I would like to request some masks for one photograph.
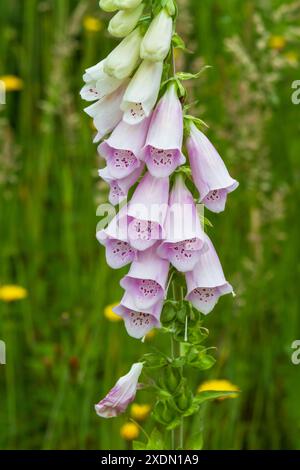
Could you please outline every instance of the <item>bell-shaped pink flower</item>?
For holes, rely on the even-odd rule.
[[[193,180],[200,194],[202,203],[210,210],[217,213],[222,212],[225,208],[227,198],[227,194],[233,191],[238,187],[239,183],[230,176],[226,167],[219,154],[205,135],[191,122],[190,131],[190,135],[187,141],[187,145]]]
[[[175,85],[170,85],[161,99],[153,113],[145,146],[142,153],[142,157],[146,164],[150,173],[156,177],[166,177],[172,174],[177,167],[185,163],[186,159],[182,153],[183,131],[183,117],[182,106],[178,98]]]
[[[141,165],[136,169],[129,175],[123,178],[119,179],[113,177],[110,173],[107,166],[99,171],[99,175],[102,179],[108,183],[110,187],[109,198],[109,202],[113,205],[117,205],[122,203],[126,198],[128,194],[129,189],[135,184],[141,175],[145,165]]]
[[[153,307],[158,301],[162,301],[164,299],[169,269],[169,262],[160,258],[156,253],[156,248],[154,246],[148,250],[138,253],[137,258],[132,264],[128,274],[121,280],[121,286],[130,294],[134,301],[135,306],[137,310]]]
[[[103,156],[106,160],[108,169],[112,176],[119,179],[127,177],[129,175],[141,165],[140,154],[142,146],[143,147],[147,133],[149,124],[149,119],[145,119],[144,121],[136,125],[130,125],[122,121],[116,127],[109,138],[99,145],[98,150],[99,154]]]
[[[138,387],[138,381],[142,371],[143,367],[143,363],[134,363],[129,372],[129,373],[119,379],[115,385],[105,397],[99,403],[95,405],[95,410],[98,416],[105,418],[110,418],[115,417],[121,414],[126,410],[128,406],[135,398]]]
[[[160,317],[163,305],[163,301],[157,302],[154,306],[147,308],[137,309],[135,305],[135,300],[131,293],[126,292],[123,297],[119,306],[115,307],[113,310],[116,314],[123,318],[125,325],[126,330],[131,337],[138,339],[142,338],[154,328],[160,328]]]
[[[136,189],[128,206],[128,237],[131,246],[137,250],[143,251],[154,245],[157,241],[162,239],[164,232],[163,228],[168,208],[169,186],[169,178],[155,178],[147,172]]]
[[[127,206],[124,206],[109,224],[107,228],[97,232],[97,238],[100,243],[106,247],[106,261],[109,266],[114,269],[118,269],[129,264],[136,258],[137,252],[134,248],[131,247],[128,241]]]
[[[84,109],[84,110],[89,116],[93,118],[94,125],[98,132],[93,142],[99,142],[103,137],[114,129],[117,124],[121,121],[123,113],[120,108],[123,97],[128,81],[125,81],[125,83],[115,91],[109,95],[106,96],[102,99]]]
[[[193,271],[186,274],[187,290],[187,294],[186,299],[192,303],[198,310],[204,314],[210,313],[213,309],[221,296],[226,294],[233,293],[233,287],[226,281],[220,261],[212,243],[208,236],[205,234],[205,241],[208,248],[201,256],[199,261]]]
[[[175,183],[170,195],[169,206],[165,226],[166,238],[159,247],[157,253],[163,258],[169,260],[178,271],[185,272],[192,271],[199,260],[202,252],[205,248],[204,235],[195,203],[192,195],[186,187],[182,176],[180,174],[176,179]]]

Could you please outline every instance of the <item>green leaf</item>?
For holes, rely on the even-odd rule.
[[[209,126],[204,121],[199,118],[197,118],[191,115],[186,114],[185,113],[184,118],[185,123],[190,124],[188,123],[193,122],[196,126],[197,127],[201,130],[203,130],[203,128],[209,128]]]
[[[200,370],[207,370],[213,367],[216,361],[214,357],[209,355],[205,353],[200,353],[199,357],[189,359],[189,357],[187,361],[189,365]]]
[[[177,306],[177,302],[171,301],[167,301],[164,306],[163,311],[161,317],[161,321],[163,324],[172,322],[175,318],[176,316]]]
[[[186,358],[184,356],[180,356],[182,357],[179,357],[175,359],[171,362],[172,367],[177,368],[183,367],[184,366],[186,362]]]
[[[169,431],[173,430],[180,426],[181,422],[181,418],[179,417],[178,417],[174,419],[173,420],[169,425],[167,425],[166,429]]]
[[[236,394],[240,392],[234,391],[235,392],[221,391],[204,391],[197,394],[194,399],[194,402],[199,405],[207,401],[215,400],[215,399],[228,397],[236,395]]]
[[[168,364],[168,358],[163,355],[157,352],[158,353],[148,353],[142,356],[141,360],[140,361],[145,363],[144,367],[147,368],[154,369],[163,367]]]
[[[195,79],[199,78],[204,71],[212,67],[207,65],[203,67],[198,73],[194,74],[186,72],[180,72],[176,73],[176,77],[180,80],[184,81],[188,80]]]
[[[187,315],[188,315],[188,310],[187,306],[183,301],[182,304],[180,308],[177,312],[177,319],[180,323],[185,324]]]
[[[187,53],[191,54],[195,53],[194,52],[187,48],[185,43],[183,39],[176,33],[174,33],[172,37],[172,44],[173,48],[179,49],[182,50]]]
[[[207,226],[213,228],[213,225],[209,219],[204,216],[200,215],[200,220],[202,225]]]

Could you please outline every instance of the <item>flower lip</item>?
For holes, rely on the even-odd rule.
[[[128,274],[121,280],[121,286],[130,294],[134,300],[134,305],[136,309],[151,308],[159,301],[164,299],[169,269],[169,262],[158,257],[156,253],[156,245],[152,248],[143,252],[139,252],[136,259],[132,264]]]
[[[169,86],[157,105],[152,115],[148,133],[145,145],[141,153],[141,157],[145,162],[150,172],[154,176],[159,177],[170,176],[177,167],[185,163],[186,159],[182,152],[183,134],[183,115],[181,102],[178,98],[175,86],[173,84]]]
[[[122,85],[123,81],[109,76],[104,72],[104,66],[105,60],[104,60],[91,67],[86,70],[83,79],[85,83],[83,87],[80,92],[82,99],[89,101],[101,100],[106,96],[112,93],[116,90]]]
[[[129,335],[137,339],[141,339],[150,331],[155,327],[160,328],[160,316],[162,309],[163,305],[163,301],[158,301],[153,307],[145,308],[141,311],[136,308],[135,299],[129,292],[125,292],[120,304],[114,310],[115,313],[120,316],[124,319],[126,329]]]
[[[193,180],[200,194],[201,200],[209,209],[216,213],[221,212],[225,209],[227,195],[238,187],[239,183],[230,176],[226,167],[222,159],[217,151],[207,137],[192,123],[190,127],[190,135],[187,141],[187,145]]]
[[[147,117],[149,116],[154,107],[158,97],[163,69],[163,62],[155,62],[143,61],[136,72],[125,92],[121,108],[124,112],[123,120],[129,124],[133,125],[143,121]]]
[[[106,248],[106,260],[109,266],[110,266],[114,269],[118,269],[130,263],[135,259],[137,254],[135,249],[129,245],[128,240],[127,213],[127,206],[124,206],[112,220],[106,228],[98,231],[96,236],[100,244],[104,245]]]
[[[192,302],[195,307],[199,309],[202,313],[207,314],[211,312],[218,301],[219,297],[229,293],[233,293],[233,287],[226,281],[220,261],[211,241],[207,235],[205,235],[205,241],[208,249],[203,253],[201,255],[197,264],[192,272],[186,273],[187,291],[186,299]]]
[[[125,178],[142,165],[139,156],[141,149],[144,144],[148,129],[149,123],[149,119],[145,119],[144,121],[134,126],[129,125],[123,121],[119,123],[112,133],[110,137],[98,146],[98,153],[106,159],[109,171],[112,176],[118,179]]]
[[[124,83],[112,93],[106,96],[102,99],[96,102],[84,109],[84,110],[89,116],[93,118],[94,125],[98,132],[94,140],[95,143],[102,139],[105,135],[113,130],[122,119],[122,112],[120,108],[120,105],[122,101],[124,92],[128,81],[124,81]]]
[[[109,202],[114,205],[121,204],[127,197],[129,189],[135,184],[141,175],[145,165],[141,165],[129,175],[127,177],[119,179],[112,176],[107,167],[106,167],[98,171],[100,177],[110,185]]]
[[[165,224],[165,228],[166,236],[157,251],[161,257],[170,261],[176,269],[182,272],[192,271],[195,267],[200,258],[201,254],[207,249],[205,241],[204,231],[201,225],[198,212],[192,195],[185,185],[183,178],[179,175],[177,176],[169,198],[169,206]]]

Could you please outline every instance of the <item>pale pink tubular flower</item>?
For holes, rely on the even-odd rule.
[[[115,385],[103,399],[99,403],[95,405],[95,410],[98,416],[105,418],[112,418],[124,413],[128,406],[135,398],[138,387],[138,381],[142,371],[143,367],[143,363],[136,363],[132,365],[129,373],[119,379]]]
[[[142,152],[142,156],[151,174],[156,177],[166,177],[172,174],[177,167],[185,163],[186,159],[182,153],[183,131],[183,117],[182,106],[178,98],[175,85],[171,84],[168,88],[165,94],[161,99],[153,113],[145,146]]]
[[[226,281],[220,261],[212,243],[208,236],[205,234],[205,239],[208,249],[204,251],[193,271],[186,274],[187,290],[187,294],[186,299],[192,303],[198,310],[204,314],[210,313],[213,309],[221,296],[231,293],[234,295],[232,286]]]
[[[149,119],[146,119],[142,122],[133,126],[121,121],[114,130],[109,138],[100,144],[98,148],[98,153],[106,159],[108,170],[113,177],[120,179],[128,176],[141,165],[140,154],[142,146],[143,147],[147,133],[149,124]]]
[[[225,208],[227,198],[227,194],[233,191],[238,187],[239,183],[230,176],[226,167],[222,159],[214,147],[205,135],[191,122],[190,131],[190,135],[187,141],[187,145],[192,173],[193,179],[196,186],[200,193],[202,203],[210,210],[217,213],[222,212]]]
[[[128,206],[124,206],[109,224],[107,228],[97,232],[97,238],[100,243],[106,247],[106,261],[109,266],[114,269],[118,269],[131,263],[136,258],[137,252],[134,248],[131,247],[128,241],[127,207]]]
[[[137,250],[143,251],[154,245],[157,241],[162,239],[164,235],[164,230],[163,228],[168,208],[169,186],[169,178],[155,178],[147,172],[136,189],[128,206],[128,237],[131,246]]]
[[[102,99],[91,105],[84,110],[89,116],[93,118],[94,125],[98,132],[93,142],[99,142],[103,137],[114,129],[117,124],[121,121],[122,117],[122,112],[120,108],[126,86],[127,80],[124,84],[111,94],[106,96]]]
[[[135,169],[132,173],[125,177],[120,179],[114,178],[110,173],[107,167],[103,168],[104,169],[99,170],[99,175],[102,179],[108,183],[110,187],[109,198],[109,202],[113,205],[117,205],[122,203],[126,198],[128,194],[129,189],[135,184],[141,175],[144,169],[144,165],[140,165],[137,169]]]
[[[165,225],[166,238],[158,248],[158,254],[163,258],[169,260],[178,271],[185,272],[192,271],[196,265],[200,258],[201,254],[206,248],[204,240],[205,236],[200,221],[196,206],[192,195],[186,187],[182,175],[176,177],[175,183],[170,195],[169,207]]]
[[[92,101],[99,100],[112,93],[121,86],[124,80],[117,79],[109,76],[105,73],[103,69],[105,60],[103,60],[95,65],[87,69],[83,77],[85,84],[81,90],[80,94],[83,99],[87,101]]]
[[[136,339],[141,339],[154,328],[160,328],[161,324],[160,321],[160,317],[163,305],[163,301],[158,301],[154,306],[146,308],[140,309],[136,308],[135,300],[131,294],[131,293],[126,292],[123,297],[119,306],[115,307],[113,310],[116,314],[123,318],[125,325],[127,331],[130,336]]]
[[[137,309],[151,308],[159,301],[163,300],[165,296],[169,267],[169,262],[160,258],[156,253],[156,248],[154,246],[148,250],[138,253],[137,258],[132,264],[128,274],[122,279],[120,284],[131,296]]]
[[[157,62],[143,61],[126,89],[121,107],[124,112],[123,120],[129,124],[136,124],[142,121],[151,114],[157,100],[160,88],[161,79],[163,68],[163,62]]]

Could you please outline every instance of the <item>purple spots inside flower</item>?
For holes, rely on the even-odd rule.
[[[156,177],[163,176],[168,176],[176,169],[179,164],[178,156],[177,155],[177,151],[171,150],[165,150],[157,148],[150,146],[148,156],[146,159],[146,163],[151,174]]]
[[[154,326],[154,320],[152,315],[146,313],[129,310],[126,316],[125,321],[125,325],[128,333],[131,336],[138,339],[144,337]]]
[[[97,97],[99,97],[99,94],[96,88],[91,87],[91,89],[90,87],[88,91],[90,92],[89,93],[93,94]]]
[[[144,110],[141,102],[137,102],[139,103],[133,103],[131,106],[130,111],[130,115],[133,120],[139,121],[143,118],[145,117],[145,112]]]
[[[109,198],[111,203],[114,205],[116,205],[120,203],[126,196],[127,195],[123,192],[118,183],[116,180],[113,180],[110,184],[110,194]]]
[[[106,252],[106,256],[108,264],[114,269],[118,269],[132,262],[135,256],[135,250],[131,248],[131,247],[127,242],[119,240],[111,240],[107,243]]]
[[[223,211],[225,207],[227,194],[227,190],[225,189],[219,189],[217,190],[213,190],[209,192],[207,196],[203,199],[203,203],[205,204],[207,208],[215,212],[219,212]]]
[[[207,303],[211,301],[211,300],[215,298],[215,289],[213,288],[198,288],[193,291],[196,296],[198,297],[199,301]]]
[[[214,202],[219,201],[220,197],[219,191],[217,190],[213,190],[215,191],[211,191],[206,198],[206,200]]]
[[[219,293],[217,288],[200,288],[200,287],[193,290],[189,296],[189,299],[196,308],[203,313],[206,314],[210,313],[213,309],[218,300],[220,294]]]
[[[151,325],[151,315],[146,313],[130,311],[129,316],[131,320],[132,325],[133,325],[136,327],[140,327],[147,326]]]
[[[107,164],[110,172],[113,176],[119,178],[123,178],[129,175],[138,165],[138,161],[134,154],[129,150],[123,150],[115,149],[113,152],[111,157],[107,160]]]
[[[156,240],[160,238],[161,232],[160,227],[158,223],[146,220],[133,219],[129,226],[129,235],[130,241],[132,246],[138,250],[144,251],[152,246],[156,241]]]
[[[167,244],[168,248],[169,256],[170,261],[177,270],[184,272],[192,271],[197,263],[199,259],[201,250],[203,245],[200,239],[196,238],[192,239],[173,244]]]
[[[153,297],[157,296],[157,295],[160,290],[161,289],[159,284],[155,281],[151,280],[140,280],[139,283],[139,290],[142,295],[146,297]]]
[[[87,101],[92,101],[99,100],[101,97],[96,87],[91,84],[86,84],[82,89],[80,93],[82,98],[83,99]]]
[[[135,292],[135,301],[138,308],[151,308],[158,300],[162,298],[163,294],[163,291],[160,285],[156,281],[148,279],[140,279],[138,280],[133,280],[135,285],[134,294]]]

